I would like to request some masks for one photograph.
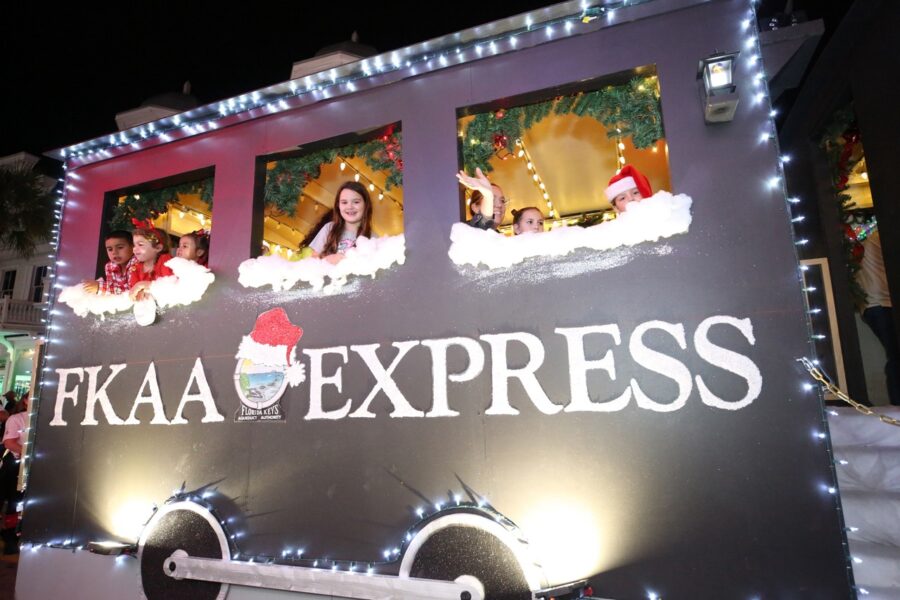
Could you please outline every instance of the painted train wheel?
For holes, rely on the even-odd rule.
[[[228,590],[228,584],[172,578],[163,572],[164,562],[177,550],[181,550],[194,557],[221,559],[230,559],[229,547],[224,532],[215,518],[209,511],[191,502],[177,502],[165,506],[156,513],[144,529],[139,542],[138,555],[140,570],[141,589],[145,600],[224,600]]]
[[[534,591],[540,589],[540,582],[533,564],[527,556],[524,545],[501,526],[491,519],[471,513],[458,513],[441,517],[429,523],[417,533],[407,548],[401,563],[400,576],[422,578],[468,583],[482,590],[485,600],[532,600]]]

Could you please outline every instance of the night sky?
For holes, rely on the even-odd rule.
[[[312,57],[319,48],[349,39],[354,30],[359,32],[361,42],[383,52],[550,4],[547,0],[519,0],[515,2],[482,2],[430,3],[420,12],[410,11],[407,3],[298,2],[249,4],[237,11],[225,3],[204,1],[152,2],[136,1],[112,5],[83,3],[53,4],[13,1],[4,3],[0,24],[2,93],[0,97],[0,157],[23,150],[37,154],[115,131],[115,114],[139,106],[144,100],[157,94],[180,91],[183,83],[190,79],[193,93],[203,104],[288,80],[293,62]],[[810,17],[823,17],[831,30],[850,4],[843,0],[795,0],[794,8],[805,10]],[[765,0],[759,11],[764,15],[782,11],[786,0]]]

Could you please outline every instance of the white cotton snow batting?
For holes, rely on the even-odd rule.
[[[157,313],[157,305],[152,297],[146,297],[143,299],[135,302],[133,306],[133,312],[136,323],[141,326],[147,326],[151,325],[156,321]]]
[[[275,255],[261,257],[244,261],[239,266],[239,283],[245,287],[257,288],[269,285],[273,290],[282,291],[290,289],[300,282],[307,283],[315,289],[333,290],[344,285],[350,275],[355,275],[375,277],[380,270],[389,268],[396,264],[402,265],[405,260],[405,237],[400,235],[369,239],[364,237],[357,238],[355,247],[348,250],[343,260],[333,265],[322,259],[309,258],[298,261],[291,261]]]
[[[133,304],[127,293],[118,294],[92,293],[85,291],[81,283],[64,288],[58,297],[59,301],[69,306],[79,317],[86,317],[89,313],[102,317],[106,314],[112,314],[130,309]]]
[[[173,271],[174,275],[161,278],[150,283],[148,291],[160,308],[190,304],[201,299],[206,290],[215,279],[215,275],[207,268],[195,262],[175,257],[165,263]],[[69,305],[77,315],[83,317],[92,314],[102,317],[106,315],[131,309],[135,305],[128,293],[114,294],[90,293],[85,291],[81,284],[65,287],[59,297],[59,301]]]
[[[537,234],[526,234],[510,237],[471,227],[463,223],[454,224],[451,230],[451,245],[448,254],[453,262],[459,265],[484,265],[490,268],[505,268],[521,262],[530,257],[562,256],[580,248],[604,250],[650,242],[687,232],[691,222],[691,198],[683,194],[673,195],[668,192],[660,191],[650,198],[630,203],[627,210],[615,219],[586,228],[578,227],[564,227]]]
[[[149,292],[153,297],[160,308],[170,307],[180,305],[188,305],[200,300],[207,289],[215,279],[215,275],[207,268],[193,261],[176,257],[166,262],[166,266],[173,270],[174,275],[161,278],[150,283]]]

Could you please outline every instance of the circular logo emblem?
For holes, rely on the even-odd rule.
[[[234,375],[234,382],[237,393],[244,405],[250,408],[258,410],[268,408],[277,402],[283,394],[288,384],[284,369],[280,369],[266,365],[258,365],[249,359],[238,359]]]

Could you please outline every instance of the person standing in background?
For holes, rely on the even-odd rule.
[[[900,406],[900,353],[895,333],[891,299],[888,287],[884,265],[879,232],[876,228],[862,242],[863,253],[855,278],[865,295],[865,303],[859,307],[863,320],[879,340],[883,347],[886,355],[885,374],[890,405]]]

